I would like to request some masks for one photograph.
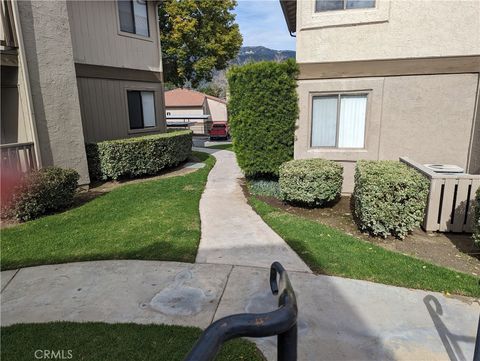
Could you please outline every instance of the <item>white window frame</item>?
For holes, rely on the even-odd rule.
[[[343,11],[360,10],[375,9],[377,6],[377,1],[379,0],[372,0],[374,1],[374,5],[373,7],[355,8],[347,8],[347,1],[349,0],[342,0],[343,2],[343,9],[335,9],[318,11],[316,10],[316,6],[317,0],[314,0],[314,12],[318,14],[321,13],[336,11]]]
[[[334,150],[341,151],[362,151],[366,150],[367,144],[367,134],[370,99],[370,91],[344,91],[340,92],[310,93],[309,110],[309,148],[312,149]],[[338,147],[339,139],[340,120],[341,102],[341,95],[346,96],[366,96],[366,103],[364,127],[363,142],[363,147]],[[313,142],[313,99],[317,97],[333,97],[337,97],[336,129],[335,146],[314,146],[312,140]]]

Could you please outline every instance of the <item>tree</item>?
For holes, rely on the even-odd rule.
[[[219,87],[212,82],[205,85],[201,86],[197,88],[197,91],[201,92],[205,94],[219,98],[224,98],[225,96],[223,89]]]
[[[232,11],[236,5],[236,0],[162,0],[159,7],[160,32],[165,80],[181,87],[187,84],[195,88],[202,81],[211,81],[214,70],[221,70],[226,68],[230,60],[236,57],[242,43],[242,37],[239,30],[239,26],[235,22],[235,15]]]

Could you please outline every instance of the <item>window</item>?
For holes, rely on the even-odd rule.
[[[154,96],[154,92],[150,91],[127,91],[129,117],[130,129],[141,129],[154,127],[156,126],[155,113]]]
[[[364,141],[367,99],[367,94],[336,94],[338,95],[318,96],[313,97],[312,106],[312,125],[311,146],[316,147],[356,148],[364,148]]]
[[[315,12],[321,12],[335,10],[355,9],[366,8],[371,8],[375,7],[375,0],[315,0]]]
[[[121,31],[148,37],[149,35],[148,16],[148,12],[147,5],[145,0],[119,0],[118,3],[120,26]]]

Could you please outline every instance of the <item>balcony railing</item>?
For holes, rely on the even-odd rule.
[[[0,145],[1,157],[1,165],[2,169],[8,169],[16,171],[23,173],[27,173],[38,168],[35,155],[34,144],[33,142],[26,142],[24,143],[18,143],[4,144]]]

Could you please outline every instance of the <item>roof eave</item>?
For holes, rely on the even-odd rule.
[[[297,1],[295,0],[279,0],[287,25],[289,31],[291,35],[296,32],[296,15]]]

